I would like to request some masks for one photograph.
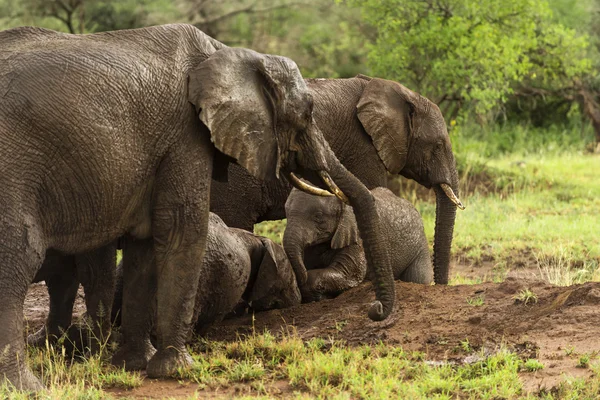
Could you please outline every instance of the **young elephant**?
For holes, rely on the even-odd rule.
[[[195,299],[193,319],[197,332],[201,332],[206,325],[220,321],[240,303],[247,303],[256,311],[290,307],[301,303],[301,298],[294,272],[283,248],[269,239],[260,237],[241,229],[227,227],[220,217],[210,212],[206,249],[201,268],[201,277]],[[118,320],[122,296],[122,284],[121,265],[119,265],[117,291],[113,304],[113,320]]]
[[[307,282],[301,288],[303,302],[317,301],[323,298],[331,297],[357,285],[371,274],[367,268],[355,218],[351,207],[334,198],[318,198],[293,189],[285,205],[287,222],[283,240],[285,250],[294,268],[309,269]],[[410,202],[396,196],[386,188],[376,188],[372,190],[375,201],[375,206],[382,225],[382,238],[385,247],[389,249],[394,278],[404,281],[425,284],[430,284],[433,279],[433,269],[422,221],[418,212]]]

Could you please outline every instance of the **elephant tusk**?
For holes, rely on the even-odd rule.
[[[349,199],[347,197],[335,183],[330,176],[326,171],[319,171],[319,175],[323,181],[335,196],[340,200],[346,204],[350,205]]]
[[[318,196],[327,197],[331,197],[335,195],[325,190],[306,183],[298,178],[294,173],[290,172],[289,174],[290,180],[293,186],[300,190],[309,194]]]
[[[450,186],[446,184],[442,183],[440,186],[446,195],[459,209],[463,210],[466,208],[465,207],[460,200],[455,194]]]

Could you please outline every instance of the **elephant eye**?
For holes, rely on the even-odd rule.
[[[324,216],[322,211],[316,211],[314,215],[315,221],[319,222],[323,222],[324,220]]]

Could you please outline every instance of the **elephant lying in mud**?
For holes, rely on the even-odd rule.
[[[308,195],[294,188],[286,203],[287,223],[283,239],[284,247],[295,270],[307,269],[307,281],[301,288],[303,302],[317,301],[323,298],[329,298],[357,285],[370,275],[367,268],[357,226],[351,207],[334,198],[325,198]],[[377,188],[372,191],[375,201],[375,207],[381,220],[383,236],[381,240],[389,251],[394,278],[404,281],[429,285],[433,280],[433,270],[427,241],[420,214],[410,202],[396,196],[387,188]]]
[[[448,284],[451,245],[457,207],[464,208],[458,197],[458,176],[449,136],[444,119],[438,107],[428,99],[396,82],[362,76],[345,79],[305,79],[314,100],[314,117],[325,138],[342,164],[370,189],[387,186],[387,173],[402,175],[436,191],[436,217],[433,260],[435,284]],[[249,230],[258,222],[285,218],[285,204],[292,187],[286,180],[262,181],[254,178],[239,166],[232,164],[229,168],[229,183],[215,182],[211,192],[211,210],[221,216],[227,225]],[[296,271],[300,283],[304,282],[306,278],[302,271]]]
[[[201,268],[201,277],[195,299],[193,322],[199,334],[209,324],[220,321],[237,307],[247,305],[258,312],[278,308],[285,308],[300,304],[301,298],[294,272],[283,248],[269,239],[255,235],[244,230],[227,227],[217,214],[210,213],[206,249]],[[119,263],[116,293],[112,311],[113,319],[119,323],[119,316],[122,297],[121,270]]]
[[[23,304],[27,292],[49,249],[68,255],[90,252],[124,237],[123,346],[114,354],[112,362],[129,370],[145,369],[150,378],[169,376],[192,362],[185,345],[192,324],[194,301],[206,241],[212,176],[223,178],[228,162],[235,161],[257,179],[300,176],[321,187],[348,201],[354,208],[369,265],[375,270],[377,301],[369,308],[369,317],[379,321],[390,316],[396,296],[387,252],[379,243],[379,221],[370,191],[339,162],[313,119],[313,98],[295,63],[289,59],[226,46],[190,25],[178,24],[85,35],[71,35],[38,28],[24,27],[0,31],[0,254],[0,385],[6,380],[18,389],[38,390],[43,387],[25,363],[25,343],[23,339]],[[157,336],[156,349],[149,341],[153,320]],[[151,306],[156,298],[156,320]]]

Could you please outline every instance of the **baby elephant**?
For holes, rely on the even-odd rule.
[[[260,237],[241,229],[227,227],[220,217],[211,212],[209,222],[209,231],[200,280],[196,296],[194,315],[197,331],[209,323],[221,321],[226,314],[233,310],[240,301],[245,301],[255,310],[259,311],[293,306],[302,302],[294,272],[282,247],[267,238]]]
[[[240,305],[247,304],[253,309],[258,311],[289,307],[300,304],[301,298],[295,275],[283,248],[269,239],[255,235],[245,230],[227,227],[220,217],[210,212],[206,247],[201,269],[199,285],[195,296],[194,317],[197,332],[201,332],[207,325],[221,320]],[[120,323],[118,316],[122,299],[122,284],[121,269],[119,264],[117,283],[117,291],[113,304],[113,319]]]
[[[294,188],[289,196],[285,205],[287,222],[283,240],[285,250],[295,271],[307,271],[307,281],[301,288],[303,302],[316,301],[325,298],[333,297],[348,289],[357,285],[370,275],[366,268],[366,263],[352,207],[345,205],[335,197],[320,197],[308,195]],[[433,279],[433,269],[421,216],[410,202],[396,196],[386,188],[377,188],[372,190],[382,229],[382,237],[376,239],[383,241],[388,249],[395,279],[422,284],[430,284]]]

